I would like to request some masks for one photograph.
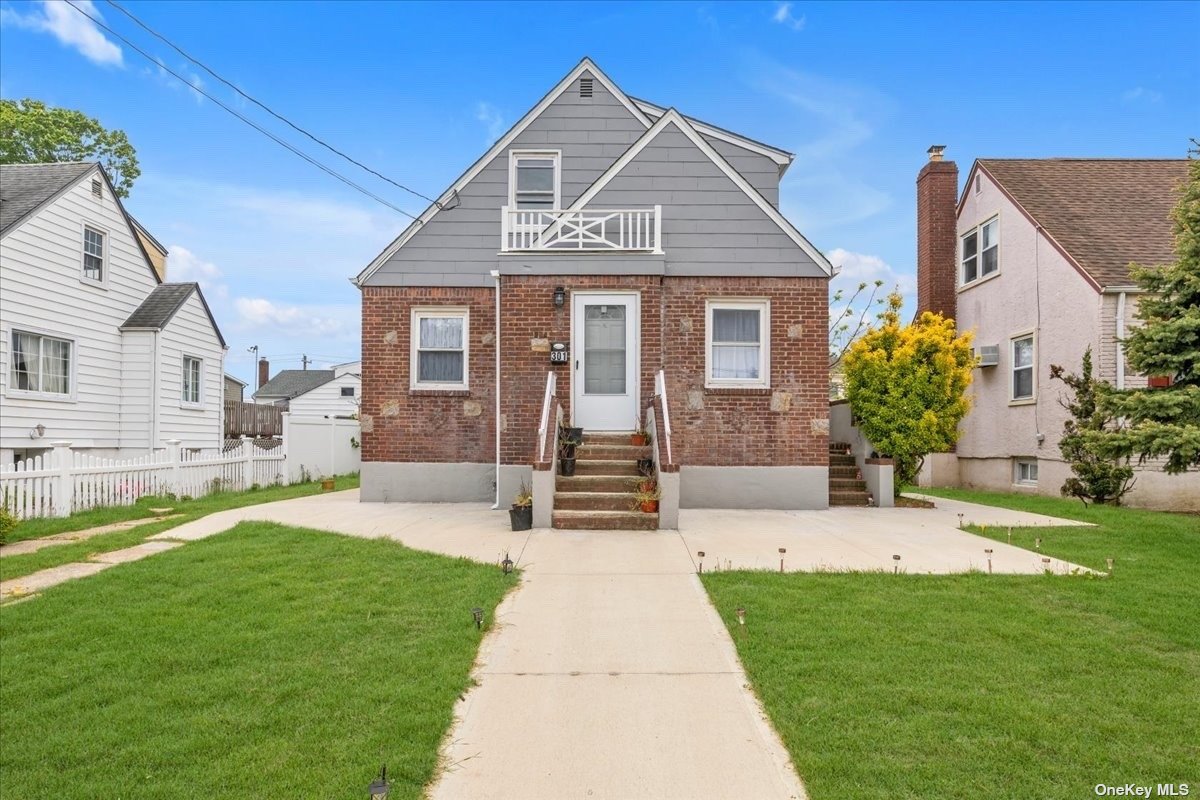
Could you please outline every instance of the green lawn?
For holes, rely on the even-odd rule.
[[[149,536],[219,511],[317,494],[322,490],[318,481],[239,492],[218,492],[198,499],[174,500],[158,497],[143,498],[133,505],[98,508],[61,518],[49,517],[21,521],[9,537],[9,542],[14,542],[88,529],[123,521],[147,519],[147,523],[130,529],[103,534],[75,543],[48,547],[34,553],[0,558],[0,581],[23,576],[39,570],[86,559],[90,554],[106,552],[138,544]],[[337,476],[335,489],[339,491],[359,487],[358,474]],[[177,517],[159,522],[148,521],[154,516],[151,508],[172,508]]]
[[[393,782],[392,798],[416,798],[435,772],[439,742],[451,721],[453,704],[466,687],[480,637],[471,620],[472,606],[487,608],[487,618],[516,579],[486,565],[413,551],[391,541],[359,539],[265,523],[243,523],[229,532],[48,590],[41,596],[0,609],[0,780],[6,800],[32,800],[49,796],[68,798],[358,798],[384,761]]]
[[[1107,556],[1116,559],[1113,577],[1057,576],[715,573],[702,580],[734,636],[743,662],[813,798],[1091,798],[1095,784],[1182,782],[1200,783],[1200,517],[1111,508],[1083,508],[1079,501],[941,490],[943,496],[1022,509],[1098,523],[1096,528],[1013,529],[1014,544],[1030,547],[1039,535],[1047,554],[1103,570]],[[746,606],[749,635],[737,637],[736,607]],[[1004,541],[1005,528],[979,532]]]

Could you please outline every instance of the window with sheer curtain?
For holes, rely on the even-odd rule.
[[[72,392],[72,351],[73,345],[71,341],[13,330],[11,352],[10,387],[14,390],[67,396]]]
[[[769,301],[710,301],[707,305],[707,385],[714,387],[726,386],[731,387],[763,388],[769,386],[768,374],[769,326]]]
[[[414,388],[445,389],[467,389],[468,345],[468,312],[464,309],[445,310],[419,310],[413,312],[413,347],[412,384]]]

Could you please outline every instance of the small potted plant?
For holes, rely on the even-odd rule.
[[[582,429],[562,427],[559,432],[558,447],[558,453],[560,472],[563,476],[573,476],[575,471],[577,448],[582,443]]]
[[[532,506],[533,500],[531,491],[523,481],[512,503],[510,511],[511,527],[513,531],[523,531],[532,529]]]
[[[638,446],[646,446],[649,442],[649,436],[640,418],[635,418],[635,424],[634,429],[631,435],[631,445]]]
[[[331,477],[327,477],[322,479],[321,484],[321,488],[323,492],[333,491],[335,487],[335,479]]]
[[[640,510],[645,513],[654,513],[658,511],[659,501],[661,498],[661,488],[653,481],[643,481],[639,486],[638,490],[635,494],[634,506],[634,510]]]
[[[577,445],[582,443],[585,430],[581,427],[576,427],[560,426],[559,430],[560,434],[560,438],[565,438],[571,440]]]
[[[639,474],[644,477],[651,477],[654,473],[654,458],[639,458],[637,464]]]

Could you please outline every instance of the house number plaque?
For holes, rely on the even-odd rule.
[[[553,342],[550,347],[549,355],[551,363],[569,363],[569,349],[567,343],[563,342]]]

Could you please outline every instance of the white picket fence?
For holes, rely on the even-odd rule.
[[[245,490],[254,485],[264,486],[289,483],[286,448],[263,449],[250,439],[245,439],[222,450],[193,453],[182,451],[180,440],[168,440],[166,450],[130,459],[107,459],[72,450],[70,441],[53,442],[54,448],[49,454],[0,467],[0,503],[18,518],[58,516],[102,506],[129,505],[146,496],[201,497],[218,491]]]

